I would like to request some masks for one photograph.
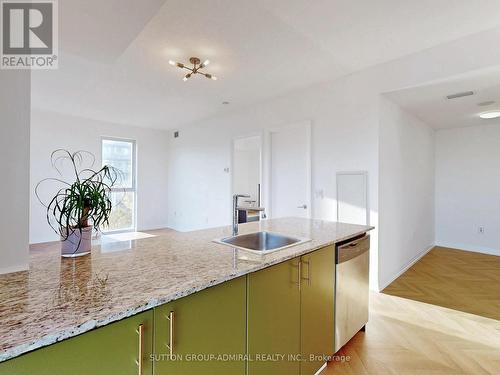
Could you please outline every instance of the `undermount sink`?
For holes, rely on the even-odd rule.
[[[215,242],[226,245],[245,250],[258,253],[267,253],[280,250],[310,241],[310,239],[291,237],[275,233],[264,231],[234,236],[229,237],[217,240]]]

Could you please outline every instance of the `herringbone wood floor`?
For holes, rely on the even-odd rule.
[[[383,293],[410,299],[482,316],[500,320],[500,257],[445,248],[437,247],[432,250],[405,273],[385,289]]]
[[[332,361],[321,375],[381,375],[446,374],[495,375],[500,373],[500,258],[491,256],[448,249],[435,248],[381,293],[371,293],[370,298],[370,319],[365,332],[360,332],[337,354],[350,357],[348,361]]]

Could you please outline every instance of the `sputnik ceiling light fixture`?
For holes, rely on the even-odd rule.
[[[210,62],[209,60],[205,60],[202,64],[200,59],[196,57],[191,57],[189,60],[193,66],[192,68],[182,63],[177,62],[169,60],[170,65],[179,67],[179,68],[188,70],[189,72],[184,76],[183,81],[186,81],[194,75],[199,74],[204,76],[209,79],[217,80],[217,77],[211,74],[202,72],[201,69],[205,68]]]

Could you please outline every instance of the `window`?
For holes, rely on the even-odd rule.
[[[135,141],[106,138],[102,140],[102,161],[103,165],[108,165],[118,169],[120,175],[116,185],[112,189],[111,195],[112,207],[109,223],[109,227],[105,230],[108,232],[131,231],[135,230],[136,187],[136,152]]]

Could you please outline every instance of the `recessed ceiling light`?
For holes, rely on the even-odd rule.
[[[479,117],[483,119],[492,119],[499,118],[500,116],[500,110],[496,111],[492,111],[486,112],[479,114]]]

